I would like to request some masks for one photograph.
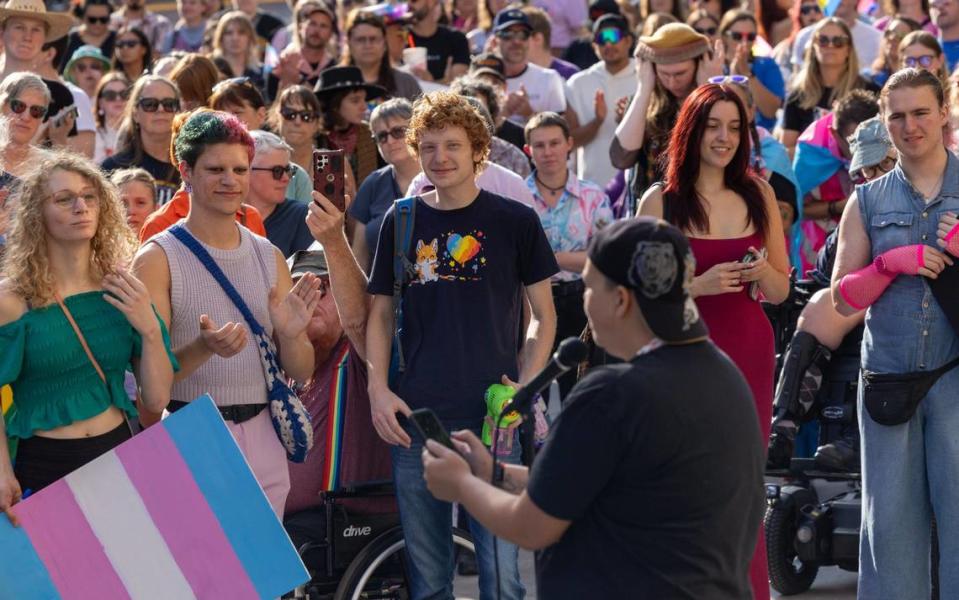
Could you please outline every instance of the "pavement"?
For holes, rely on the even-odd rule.
[[[857,573],[840,570],[836,566],[821,569],[811,589],[805,593],[788,597],[800,600],[856,600]],[[520,551],[520,570],[522,579],[527,591],[526,600],[536,600],[536,593],[533,556],[530,552]],[[475,600],[479,599],[478,577],[474,576],[468,577],[456,576],[454,583],[454,595],[461,600]],[[777,598],[785,597],[771,589],[771,598]]]

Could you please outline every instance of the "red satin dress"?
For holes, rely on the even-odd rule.
[[[775,361],[774,338],[772,327],[758,301],[750,299],[747,284],[742,292],[696,297],[696,304],[708,328],[710,337],[716,345],[728,355],[744,375],[752,391],[764,446],[768,443],[771,425]],[[764,245],[762,237],[758,232],[746,237],[726,239],[689,238],[697,264],[696,275],[700,275],[718,263],[740,261],[751,246],[758,249]],[[766,600],[770,597],[764,537],[761,530],[750,566],[750,578],[755,600]]]

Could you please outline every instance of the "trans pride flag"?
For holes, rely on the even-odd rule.
[[[93,600],[149,599],[182,600],[276,598],[308,580],[308,574],[209,396],[203,396],[173,415],[17,505],[14,509],[21,521],[21,528],[13,528],[5,517],[0,516],[0,600],[62,599]]]

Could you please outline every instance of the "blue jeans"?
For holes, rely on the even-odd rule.
[[[393,471],[401,522],[409,558],[408,562],[412,600],[453,600],[454,551],[452,540],[452,504],[435,499],[427,488],[423,475],[421,440],[415,432],[407,431],[412,441],[410,449],[397,446],[391,448]],[[493,556],[493,537],[481,524],[470,517],[470,529],[475,544],[479,575],[480,600],[496,600],[496,577]],[[505,600],[522,600],[525,596],[525,589],[520,579],[518,564],[518,546],[497,538],[501,598]],[[504,462],[519,463],[520,443],[514,443],[511,454],[501,458]]]

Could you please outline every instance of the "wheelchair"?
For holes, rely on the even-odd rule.
[[[766,498],[768,507],[763,517],[770,585],[782,595],[798,594],[811,588],[821,566],[835,566],[853,572],[858,569],[859,539],[862,497],[860,472],[823,470],[812,458],[793,457],[787,469],[767,470]],[[814,403],[816,409],[812,417],[820,421],[819,444],[826,444],[836,440],[843,430],[856,424],[856,398],[860,366],[860,346],[863,329],[861,325],[847,335],[830,358]],[[796,280],[793,273],[789,299],[779,306],[763,305],[774,327],[777,358],[777,381],[781,371],[786,347],[794,334],[799,315],[811,296],[821,287],[813,280]]]
[[[284,524],[311,576],[311,580],[283,598],[303,600],[358,600],[363,599],[406,600],[410,597],[405,543],[398,512],[375,514],[358,514],[349,510],[346,505],[352,499],[388,498],[396,495],[392,480],[350,484],[322,494],[323,503],[318,507],[290,515]],[[451,542],[456,547],[476,552],[470,532],[454,527]],[[312,536],[296,524],[297,517],[310,512],[320,526],[312,531]],[[303,537],[313,537],[307,541],[302,541]]]

